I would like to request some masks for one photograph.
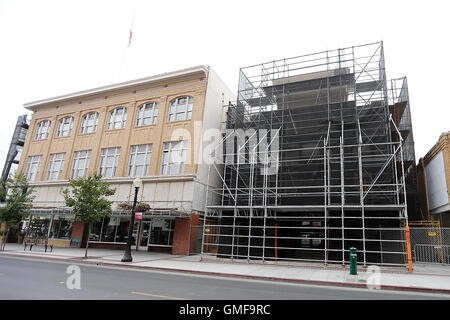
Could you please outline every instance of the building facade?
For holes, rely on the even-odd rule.
[[[420,158],[418,164],[418,184],[420,209],[426,220],[440,221],[441,226],[450,227],[450,206],[449,208],[450,199],[450,132],[442,133],[438,141],[423,158]]]
[[[202,140],[205,132],[211,129],[218,129],[223,117],[221,105],[233,99],[233,95],[216,73],[208,65],[191,68],[28,103],[23,106],[33,111],[18,170],[24,173],[35,190],[35,198],[29,225],[47,235],[53,245],[66,246],[84,246],[87,239],[85,224],[74,221],[74,216],[65,205],[61,190],[68,187],[70,178],[85,177],[90,174],[100,173],[117,192],[109,199],[113,201],[113,215],[95,224],[89,238],[91,247],[104,247],[121,248],[125,246],[130,220],[130,212],[122,210],[120,204],[133,201],[132,180],[139,175],[144,182],[138,200],[148,204],[150,209],[143,214],[143,219],[136,222],[133,243],[137,250],[162,250],[185,255],[192,247],[191,226],[198,224],[204,212],[205,199],[206,168],[202,161]]]

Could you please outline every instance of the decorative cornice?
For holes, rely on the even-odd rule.
[[[180,77],[184,76],[198,72],[203,72],[207,78],[209,67],[204,65],[194,67],[171,72],[164,73],[148,77],[124,82],[90,89],[73,93],[36,101],[27,103],[24,104],[24,107],[30,110],[34,111],[38,107],[57,102],[61,102],[77,98],[77,99],[102,93],[103,94],[107,95],[106,93],[116,90],[130,88],[140,85],[172,78]]]

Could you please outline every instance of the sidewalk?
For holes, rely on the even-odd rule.
[[[173,271],[180,271],[201,274],[267,280],[295,282],[309,284],[336,285],[341,286],[367,288],[367,282],[377,286],[381,289],[432,292],[450,294],[450,266],[436,265],[426,265],[414,264],[414,271],[410,274],[406,267],[379,267],[379,277],[366,268],[358,265],[358,276],[350,276],[348,266],[336,265],[325,265],[317,263],[299,263],[295,262],[285,263],[253,261],[240,260],[218,259],[214,257],[197,255],[191,256],[180,256],[154,252],[132,251],[133,262],[124,264],[120,261],[123,256],[123,250],[103,249],[91,248],[88,252],[89,258],[83,260],[85,249],[80,248],[54,248],[53,252],[44,252],[44,247],[34,247],[33,251],[23,250],[23,245],[7,243],[5,252],[0,252],[0,256],[17,256],[29,258],[66,261],[91,264],[146,269]]]

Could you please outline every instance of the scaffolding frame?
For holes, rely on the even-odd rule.
[[[204,228],[202,238],[202,255],[212,255],[223,258],[269,261],[317,261],[325,263],[349,263],[348,249],[353,246],[362,253],[359,263],[402,265],[406,264],[404,230],[401,223],[408,224],[407,193],[405,173],[404,124],[411,121],[410,114],[401,126],[397,118],[403,116],[405,101],[409,112],[408,94],[405,77],[400,88],[398,81],[392,81],[389,88],[385,72],[383,42],[309,54],[287,59],[276,60],[240,69],[237,102],[224,106],[227,116],[222,140],[211,154],[213,161],[209,164]],[[209,179],[221,181],[221,186],[213,186]],[[406,152],[410,156],[411,144]]]

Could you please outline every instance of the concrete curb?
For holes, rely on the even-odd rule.
[[[239,274],[232,274],[216,272],[190,270],[186,269],[168,268],[159,267],[139,266],[134,265],[103,262],[87,261],[82,258],[76,258],[72,259],[64,258],[54,258],[38,256],[28,256],[10,253],[4,254],[0,253],[3,256],[10,256],[19,257],[27,259],[32,259],[52,261],[75,262],[81,264],[87,264],[103,266],[110,266],[126,268],[143,269],[159,271],[176,272],[195,274],[233,278],[239,278],[248,279],[293,283],[316,285],[320,285],[340,287],[357,288],[362,288],[367,289],[367,285],[360,283],[339,282],[315,280],[293,279],[273,277],[256,276]],[[409,287],[389,285],[380,285],[380,290],[408,291],[415,292],[450,294],[450,289],[439,289],[419,287]]]

